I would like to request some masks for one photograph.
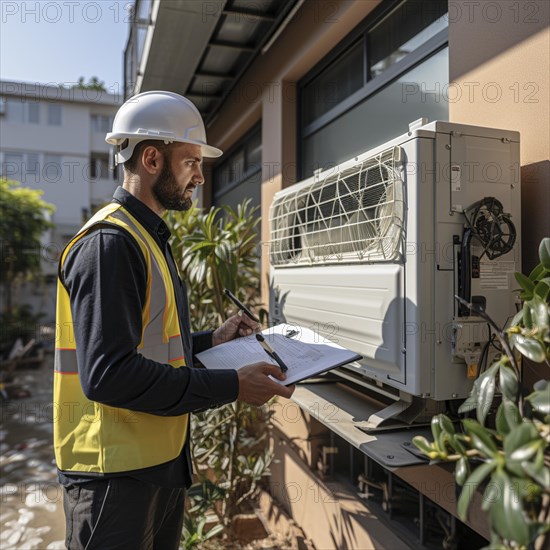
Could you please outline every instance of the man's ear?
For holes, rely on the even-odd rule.
[[[163,158],[161,153],[155,146],[149,146],[144,148],[141,155],[141,162],[143,167],[146,171],[152,175],[156,175],[162,168],[162,164]]]

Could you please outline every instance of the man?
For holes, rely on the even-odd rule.
[[[203,183],[202,158],[221,156],[221,151],[206,144],[204,126],[197,108],[185,98],[170,92],[157,91],[138,94],[120,107],[106,141],[118,146],[117,161],[124,163],[124,183],[116,191],[112,202],[97,213],[67,245],[60,259],[58,285],[54,396],[59,411],[54,426],[54,440],[59,479],[63,485],[66,522],[66,542],[68,549],[178,549],[182,529],[185,489],[190,485],[192,476],[189,448],[189,413],[238,400],[259,406],[275,395],[290,397],[293,391],[269,378],[285,379],[279,368],[265,362],[249,365],[237,371],[193,368],[193,354],[231,339],[251,333],[260,328],[245,315],[234,315],[214,332],[191,334],[185,284],[180,278],[168,244],[169,230],[160,216],[167,210],[190,209],[193,190]]]

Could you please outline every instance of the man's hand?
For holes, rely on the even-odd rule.
[[[284,386],[270,379],[270,375],[282,381],[286,380],[286,375],[282,373],[279,367],[269,363],[263,362],[259,362],[242,367],[237,371],[239,382],[239,392],[238,399],[252,405],[262,405],[275,395],[290,398],[295,389],[295,385],[288,386]]]
[[[212,334],[212,345],[215,346],[231,340],[240,336],[247,336],[261,329],[261,325],[250,318],[244,313],[240,312],[240,316],[239,313],[230,317]]]

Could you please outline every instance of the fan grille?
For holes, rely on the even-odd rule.
[[[366,262],[395,261],[401,255],[404,223],[403,181],[396,166],[400,158],[400,148],[394,147],[365,160],[350,168],[315,182],[294,192],[287,193],[276,199],[271,207],[270,218],[271,228],[270,259],[273,266],[312,264],[319,265],[344,262]]]

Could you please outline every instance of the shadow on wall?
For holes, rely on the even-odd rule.
[[[521,166],[521,190],[522,244],[522,272],[528,275],[539,261],[538,247],[544,237],[550,236],[550,217],[548,212],[550,203],[550,159]],[[539,223],[532,222],[537,219]]]

